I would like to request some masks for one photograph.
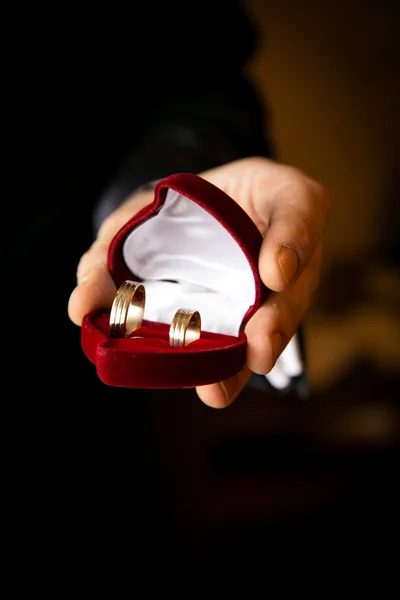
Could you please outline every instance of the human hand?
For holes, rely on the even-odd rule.
[[[235,400],[253,373],[266,374],[270,372],[278,358],[295,333],[310,304],[311,298],[318,285],[322,259],[322,240],[330,207],[329,195],[323,186],[297,169],[262,157],[253,157],[235,161],[198,174],[220,188],[237,202],[253,220],[263,236],[259,259],[259,270],[262,281],[272,291],[244,328],[247,338],[247,357],[246,364],[239,373],[224,382],[196,387],[197,394],[204,403],[214,408],[224,408]],[[153,201],[153,191],[145,191],[133,195],[104,221],[93,244],[80,260],[77,272],[77,285],[70,297],[68,307],[69,318],[79,326],[85,314],[97,308],[111,306],[116,292],[116,288],[107,267],[108,246],[116,233],[133,215]]]

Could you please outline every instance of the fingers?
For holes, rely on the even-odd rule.
[[[77,270],[77,285],[87,283],[90,273],[93,268],[100,268],[107,267],[108,244],[102,243],[99,239],[95,241],[87,252],[83,254],[79,262]]]
[[[69,299],[68,308],[68,315],[72,322],[79,326],[82,324],[83,317],[88,313],[95,309],[100,309],[111,306],[116,292],[116,287],[108,270],[105,265],[96,265],[91,268],[88,273],[86,278],[78,285],[74,289]]]
[[[220,409],[229,406],[234,401],[245,386],[252,373],[252,372],[246,365],[241,371],[229,379],[219,383],[202,386],[198,386],[196,389],[197,394],[202,402],[212,408]]]
[[[258,157],[232,163],[223,173],[218,169],[204,173],[205,177],[223,189],[237,201],[252,219],[263,236],[259,259],[259,272],[264,283],[272,292],[267,300],[248,323],[245,330],[248,338],[247,364],[251,371],[261,374],[269,373],[280,355],[297,330],[299,324],[309,306],[311,297],[318,284],[322,257],[321,242],[331,204],[327,191],[321,184],[305,175],[301,170],[266,159]],[[203,401],[225,405],[221,389],[210,386],[200,397]]]
[[[310,178],[300,170],[262,157],[245,158],[205,172],[201,175],[222,189],[238,202],[251,218],[263,235],[263,241],[259,258],[259,269],[262,280],[269,289],[279,292],[286,290],[295,282],[307,266],[314,254],[317,245],[322,238],[327,218],[331,208],[331,201],[327,190],[318,182]]]
[[[247,356],[246,365],[239,373],[225,381],[215,384],[197,387],[196,391],[201,401],[212,408],[226,408],[236,399],[247,383],[252,373],[256,373],[265,375],[271,371],[276,361],[296,332],[299,324],[309,306],[311,297],[317,287],[322,260],[322,253],[321,244],[318,244],[313,257],[292,287],[280,293],[272,292],[264,303],[257,311],[247,325],[245,331],[247,338]]]
[[[317,287],[322,258],[321,244],[319,244],[311,260],[299,276],[295,284],[290,288],[282,292],[272,292],[264,303],[257,311],[247,324],[245,330],[248,339],[247,350],[247,365],[254,372],[260,374],[266,374],[270,372],[279,356],[295,333],[310,304],[311,297]]]
[[[295,282],[310,262],[322,237],[330,207],[330,203],[326,190],[319,184],[302,175],[298,175],[278,192],[270,209],[269,225],[264,237],[259,256],[259,269],[262,280],[269,289],[279,292],[286,290]]]
[[[77,270],[77,285],[70,296],[68,306],[68,315],[72,322],[79,326],[81,325],[84,315],[92,310],[106,307],[111,305],[116,292],[116,287],[108,270],[107,265],[108,245],[101,242],[99,238],[81,258]]]
[[[96,240],[85,254],[81,257],[77,271],[77,285],[70,296],[68,304],[68,315],[72,322],[79,326],[81,325],[84,315],[93,310],[111,306],[116,292],[116,287],[108,270],[107,264],[109,244],[116,233],[133,215],[151,202],[153,198],[153,192],[148,191],[135,194],[108,217],[103,223],[100,229]]]

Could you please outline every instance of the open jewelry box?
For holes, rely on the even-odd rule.
[[[146,299],[142,324],[130,337],[110,337],[110,308],[94,311],[84,317],[81,332],[81,342],[84,353],[96,367],[99,378],[108,385],[135,388],[175,388],[192,387],[222,381],[238,372],[245,365],[247,340],[243,327],[260,305],[267,293],[258,273],[258,257],[263,237],[245,211],[230,197],[214,185],[194,174],[180,173],[165,178],[156,185],[153,202],[140,211],[117,232],[109,247],[108,266],[117,288],[126,280],[140,282],[145,286]],[[201,314],[201,337],[187,346],[177,348],[170,345],[169,330],[176,311],[181,308],[196,310]]]

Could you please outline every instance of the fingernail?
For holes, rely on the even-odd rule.
[[[299,267],[299,258],[297,253],[294,249],[285,246],[281,246],[278,253],[278,263],[283,277],[287,285],[291,284],[297,274]]]
[[[275,362],[278,358],[280,354],[282,346],[282,337],[279,333],[275,332],[271,335],[271,340],[274,358]]]

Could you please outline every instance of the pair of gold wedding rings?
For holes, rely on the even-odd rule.
[[[119,288],[114,299],[111,309],[110,316],[110,333],[111,337],[130,337],[134,331],[141,327],[143,318],[146,298],[145,288],[143,284],[130,280],[126,280]],[[169,342],[171,347],[178,348],[186,346],[198,339],[199,339],[201,331],[201,318],[198,311],[185,308],[181,308],[176,311],[169,330]]]

